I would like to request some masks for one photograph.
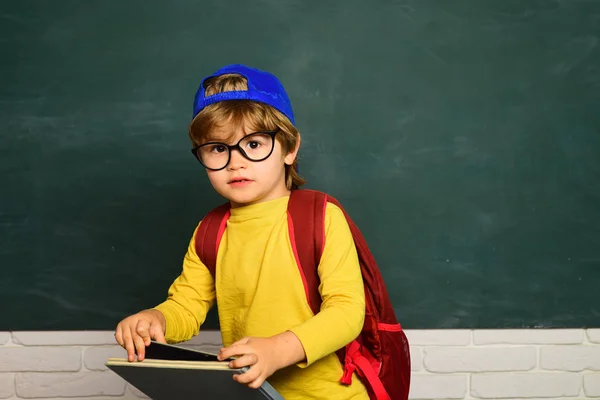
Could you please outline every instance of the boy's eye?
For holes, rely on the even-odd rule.
[[[252,150],[259,148],[261,145],[261,143],[257,141],[250,141],[247,146],[249,147],[247,148],[254,149]]]
[[[226,151],[227,151],[227,147],[221,144],[216,144],[211,146],[210,151],[212,153],[222,153]]]

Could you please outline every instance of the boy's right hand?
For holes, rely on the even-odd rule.
[[[128,361],[133,362],[135,358],[136,351],[138,361],[144,360],[145,347],[150,345],[151,339],[165,344],[165,333],[166,321],[164,316],[160,311],[152,309],[147,309],[123,319],[116,327],[115,336],[116,341],[127,351],[128,357]]]

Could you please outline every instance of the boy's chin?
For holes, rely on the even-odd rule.
[[[222,193],[223,197],[230,201],[233,207],[237,207],[254,204],[260,201],[260,195],[252,191],[249,191],[245,193],[242,191],[227,191],[226,193]]]

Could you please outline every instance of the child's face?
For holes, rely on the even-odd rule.
[[[233,208],[258,203],[275,199],[287,195],[289,192],[285,184],[285,164],[291,165],[295,158],[297,150],[285,155],[279,140],[275,139],[272,153],[266,160],[256,162],[251,161],[242,155],[237,149],[231,151],[229,162],[225,168],[217,171],[206,170],[209,180],[216,191],[231,202]],[[241,138],[256,131],[248,127],[236,127],[230,123],[211,132],[212,141],[217,141],[232,145],[237,143]]]

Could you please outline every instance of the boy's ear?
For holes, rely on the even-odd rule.
[[[300,134],[298,134],[297,144],[296,145],[294,149],[287,154],[284,158],[284,163],[287,165],[292,165],[294,161],[295,160],[300,147],[301,139]]]

